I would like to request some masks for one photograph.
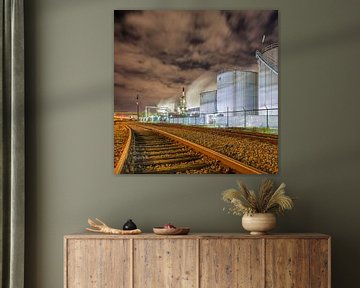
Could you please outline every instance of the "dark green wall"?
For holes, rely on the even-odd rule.
[[[26,2],[26,28],[27,174],[26,286],[37,288],[62,288],[63,234],[83,231],[88,216],[98,217],[115,226],[120,226],[128,218],[133,218],[141,228],[148,232],[152,226],[168,222],[178,225],[190,225],[196,232],[241,232],[240,218],[222,212],[221,191],[235,185],[235,179],[242,179],[255,188],[261,178],[254,176],[127,176],[116,177],[112,174],[113,50],[113,9],[154,9],[158,8],[191,9],[246,9],[250,8],[279,9],[280,21],[280,100],[281,108],[280,131],[280,174],[273,178],[278,183],[283,180],[287,185],[289,194],[299,196],[295,210],[279,220],[278,232],[320,232],[333,235],[333,287],[358,287],[360,250],[360,218],[359,214],[360,192],[359,170],[360,158],[359,113],[360,109],[359,76],[360,39],[359,2],[326,0],[310,1],[184,1],[106,1],[90,0],[64,1],[37,0]]]

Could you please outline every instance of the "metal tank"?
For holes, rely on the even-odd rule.
[[[244,71],[236,71],[236,89],[237,93],[236,100],[236,105],[235,107],[236,111],[245,110],[249,110],[252,112],[251,110],[257,109],[258,103],[258,76],[256,72]]]
[[[215,90],[211,91],[200,92],[200,113],[216,113],[217,111],[217,91]]]
[[[259,81],[259,93],[258,91],[259,99],[259,109],[262,109],[259,114],[264,115],[266,114],[271,115],[278,115],[278,45],[279,44],[275,43],[264,48],[261,52],[259,51],[256,52],[256,58],[258,59],[259,69]]]
[[[258,105],[258,77],[256,72],[248,71],[243,71],[236,70],[232,71],[228,71],[218,74],[217,79],[217,109],[219,113],[236,111],[251,110],[256,109]]]

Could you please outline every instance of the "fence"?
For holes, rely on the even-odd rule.
[[[148,117],[141,117],[139,121],[146,122],[158,123],[162,122],[174,124],[193,125],[199,125],[219,127],[233,127],[256,128],[265,128],[278,129],[278,108],[272,108],[270,109],[258,109],[235,111],[231,111],[212,113],[194,113],[190,115],[152,115]]]

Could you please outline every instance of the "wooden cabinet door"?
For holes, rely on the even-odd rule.
[[[211,287],[212,288],[258,288],[263,287],[264,283],[263,243],[261,239],[202,239],[200,242],[200,287],[205,288]]]
[[[330,277],[331,266],[330,255],[330,240],[326,239],[311,239],[310,242],[310,288],[326,288],[330,287],[331,280]]]
[[[130,240],[106,240],[102,239],[98,240],[92,239],[67,239],[66,259],[67,259],[65,275],[65,287],[70,288],[127,288],[131,287],[131,251]]]
[[[329,260],[328,239],[266,239],[266,288],[286,288],[290,287],[297,288],[302,288],[306,287],[313,288],[323,288],[328,287],[329,283],[328,279],[329,267]]]
[[[197,278],[198,274],[197,263],[197,246],[198,240],[194,239],[144,239],[134,240],[134,288],[184,288],[188,288],[197,287]]]
[[[286,288],[290,287],[295,288],[300,288],[309,287],[309,245],[309,240],[303,239],[266,239],[266,288]]]

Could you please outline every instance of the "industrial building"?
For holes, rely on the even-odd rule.
[[[214,91],[205,91],[201,93],[200,94],[200,113],[216,113],[217,111],[217,90],[212,90]]]
[[[200,93],[200,107],[193,107],[187,110],[185,91],[184,87],[182,95],[176,99],[173,117],[168,122],[187,124],[204,125],[213,124],[217,126],[224,126],[229,127],[233,126],[248,127],[263,127],[278,128],[278,44],[276,43],[265,47],[260,51],[256,51],[256,57],[258,64],[258,72],[251,71],[235,70],[222,71],[218,74],[216,80],[218,89],[210,91],[204,91]],[[179,119],[182,117],[187,117],[187,119]]]
[[[259,97],[258,104],[258,108],[261,109],[260,114],[264,115],[266,113],[273,115],[277,115],[278,113],[277,108],[278,110],[278,45],[279,44],[275,43],[264,48],[261,52],[259,51],[256,52],[256,57],[258,61],[259,69],[259,86],[258,91]]]
[[[204,122],[205,124],[214,123],[221,126],[234,126],[269,127],[278,128],[278,44],[276,43],[265,47],[262,51],[256,51],[256,57],[258,61],[258,72],[236,70],[221,72],[217,76],[217,90],[200,93],[200,112],[203,114],[217,114],[216,118],[212,117],[205,117]]]
[[[198,116],[200,113],[200,107],[195,107],[191,108],[188,108],[187,110],[187,114],[190,116]]]
[[[257,109],[258,103],[258,76],[256,72],[248,71],[233,70],[235,71],[228,71],[218,74],[217,79],[217,108],[218,112],[251,110]]]
[[[185,92],[185,88],[183,86],[182,94],[176,101],[174,107],[175,105],[175,112],[180,113],[178,114],[185,115],[187,112],[187,108]]]

